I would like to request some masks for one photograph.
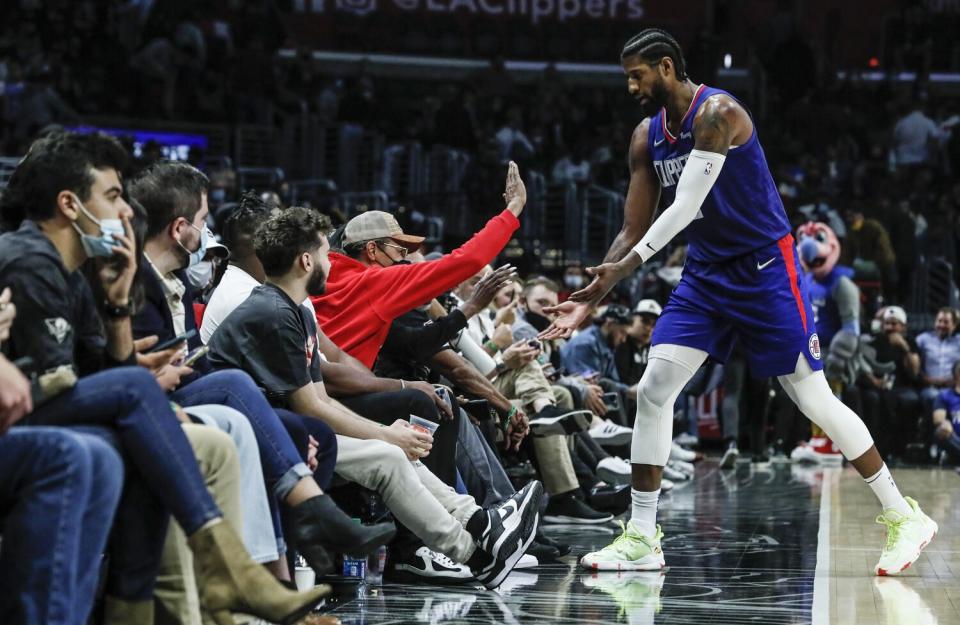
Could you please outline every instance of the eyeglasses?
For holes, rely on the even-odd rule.
[[[396,248],[399,252],[402,259],[406,258],[409,252],[409,251],[406,247],[386,242],[377,242],[377,246],[384,246]]]

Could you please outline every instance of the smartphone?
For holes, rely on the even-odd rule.
[[[196,335],[196,330],[190,330],[181,335],[159,343],[147,350],[147,353],[152,353],[165,350],[177,345],[188,341]]]
[[[542,347],[540,341],[536,339],[532,339],[528,341],[528,345],[533,348],[537,349],[538,351],[542,351]]]
[[[619,410],[620,404],[620,400],[619,393],[613,392],[608,393],[603,393],[603,399],[604,403],[609,410]]]
[[[209,352],[209,346],[204,345],[193,350],[186,356],[181,364],[183,366],[191,366],[198,360]]]

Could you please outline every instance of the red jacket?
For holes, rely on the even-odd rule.
[[[505,209],[461,247],[437,260],[410,265],[397,265],[385,268],[365,265],[342,254],[330,253],[331,266],[325,295],[311,298],[321,330],[339,347],[371,368],[385,340],[394,319],[450,290],[477,273],[501,252],[519,225],[518,218]]]

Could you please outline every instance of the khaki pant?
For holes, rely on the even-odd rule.
[[[561,387],[551,386],[543,374],[541,366],[535,360],[523,367],[501,373],[493,383],[504,396],[518,404],[529,414],[533,412],[533,406],[542,400],[547,400],[565,410],[573,410],[573,402],[569,392]],[[568,437],[560,435],[541,437],[533,437],[532,442],[544,487],[547,493],[553,495],[569,492],[579,487],[571,457],[572,442]]]
[[[395,517],[432,550],[442,553],[460,563],[466,562],[476,549],[474,538],[464,529],[466,524],[479,507],[470,495],[461,495],[440,480],[418,461],[410,462],[399,447],[379,440],[363,440],[337,435],[338,451],[335,471],[342,477],[379,493]]]
[[[193,565],[193,559],[183,531],[177,523],[171,519],[165,544],[155,590],[155,625],[198,625],[202,623],[199,597]],[[240,468],[235,445],[229,435],[213,427],[184,423],[183,429],[193,449],[207,487],[224,516],[224,521],[230,523],[238,534],[243,526],[240,497]]]

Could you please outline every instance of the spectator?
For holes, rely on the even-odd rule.
[[[295,521],[291,539],[297,549],[318,572],[330,567],[329,558],[322,546],[339,548],[344,542],[360,552],[372,551],[393,537],[393,528],[388,524],[367,528],[354,524],[321,489],[289,435],[307,429],[317,443],[319,464],[318,481],[329,485],[336,457],[336,437],[329,428],[290,412],[276,412],[264,398],[252,379],[241,371],[214,371],[203,355],[187,368],[174,367],[174,377],[164,386],[173,402],[186,407],[210,405],[231,407],[231,412],[216,411],[215,426],[231,432],[243,427],[232,423],[230,412],[250,420],[263,462],[262,471],[256,457],[245,463],[243,484],[246,522],[244,528],[249,543],[263,544],[258,533],[280,534],[279,519],[271,522],[269,509],[258,505],[266,502],[262,486],[264,477],[274,499],[288,506]],[[156,336],[163,342],[196,330],[191,293],[180,279],[181,271],[199,265],[211,236],[206,229],[208,178],[192,166],[177,162],[161,162],[151,167],[131,182],[130,193],[145,207],[146,239],[139,277],[145,287],[145,302],[133,319],[134,337]],[[263,547],[256,553],[261,561],[277,561],[280,539],[271,551]],[[193,349],[200,349],[200,337],[193,336],[187,343]],[[301,447],[306,452],[307,436],[303,433]]]
[[[322,588],[306,593],[292,594],[254,563],[206,489],[191,446],[174,416],[167,398],[149,372],[125,366],[136,362],[130,319],[130,288],[136,269],[136,251],[132,233],[130,208],[123,199],[120,175],[127,157],[116,140],[97,134],[54,133],[35,142],[15,171],[3,196],[3,215],[22,214],[25,220],[17,231],[0,236],[0,286],[10,285],[19,314],[9,341],[12,358],[31,357],[40,372],[61,367],[79,380],[29,415],[28,423],[48,425],[104,425],[116,428],[134,473],[181,525],[196,559],[204,608],[219,616],[234,607],[275,621],[309,610],[327,591]],[[134,568],[114,567],[107,583],[108,595],[138,620],[154,608],[148,599],[156,571],[149,566],[149,554],[124,554],[115,561]],[[74,272],[90,259],[94,263],[103,310],[105,335],[90,331],[90,319],[101,324],[86,281]],[[160,530],[147,545],[147,550],[162,546],[164,516],[152,531]],[[126,529],[142,541],[147,527],[130,528],[128,519]]]
[[[388,332],[393,319],[447,291],[478,271],[501,251],[519,224],[518,218],[526,201],[526,190],[515,163],[510,164],[505,193],[507,208],[463,246],[437,261],[410,266],[402,263],[408,252],[419,248],[424,238],[404,234],[392,216],[378,211],[370,211],[352,219],[345,227],[343,239],[344,254],[331,253],[330,279],[325,295],[311,297],[319,324],[334,343],[368,367],[372,366]]]
[[[955,362],[952,368],[953,385],[943,389],[934,401],[932,416],[935,440],[953,464],[960,465],[960,435],[958,431],[960,427],[960,362]]]
[[[639,301],[633,311],[632,324],[626,332],[627,336],[625,340],[615,348],[615,361],[619,378],[623,383],[631,385],[636,384],[640,379],[646,367],[653,330],[662,311],[662,307],[654,300],[649,299]]]
[[[859,207],[855,207],[848,213],[849,229],[842,245],[840,263],[854,268],[856,280],[881,279],[885,293],[896,293],[896,257],[886,228],[876,219],[866,218]]]
[[[952,386],[954,365],[960,361],[960,337],[955,334],[958,321],[958,313],[954,308],[944,307],[939,310],[935,319],[934,329],[921,334],[917,337],[916,342],[921,362],[921,380],[924,387],[920,392],[925,408],[929,408],[942,391]]]
[[[893,131],[894,155],[897,166],[901,168],[912,168],[932,164],[938,151],[941,132],[937,124],[924,112],[926,97],[919,97],[910,102],[908,112],[896,122]]]
[[[389,428],[368,420],[330,400],[322,381],[315,323],[310,312],[299,303],[323,294],[330,264],[323,220],[307,209],[294,208],[269,219],[257,232],[254,245],[268,281],[254,290],[248,299],[228,316],[210,342],[213,365],[246,369],[274,402],[286,404],[298,413],[327,422],[338,434],[337,472],[344,477],[380,492],[397,519],[423,540],[429,550],[439,551],[459,564],[465,564],[477,579],[490,588],[498,587],[528,546],[541,490],[539,483],[532,483],[511,500],[519,512],[511,523],[501,524],[498,509],[481,510],[471,497],[459,495],[437,479],[419,460],[431,451],[432,435],[411,428],[405,420],[396,420]],[[262,323],[264,317],[275,320],[270,326]],[[503,549],[494,549],[493,544],[503,544]]]
[[[561,351],[564,367],[568,372],[588,376],[597,376],[606,388],[626,391],[630,395],[635,395],[635,388],[627,391],[629,385],[622,383],[617,369],[614,351],[627,339],[629,329],[633,322],[631,312],[626,307],[616,304],[611,304],[603,311],[590,328],[581,332],[568,341]]]
[[[878,443],[878,447],[888,455],[899,452],[915,432],[915,427],[920,407],[920,398],[915,387],[920,368],[920,360],[916,343],[907,333],[907,315],[901,306],[888,306],[881,312],[882,332],[872,343],[876,353],[876,362],[880,365],[890,363],[894,365],[894,371],[881,377],[868,373],[864,375],[864,406],[876,405],[875,411],[865,410],[869,415],[868,424]]]

